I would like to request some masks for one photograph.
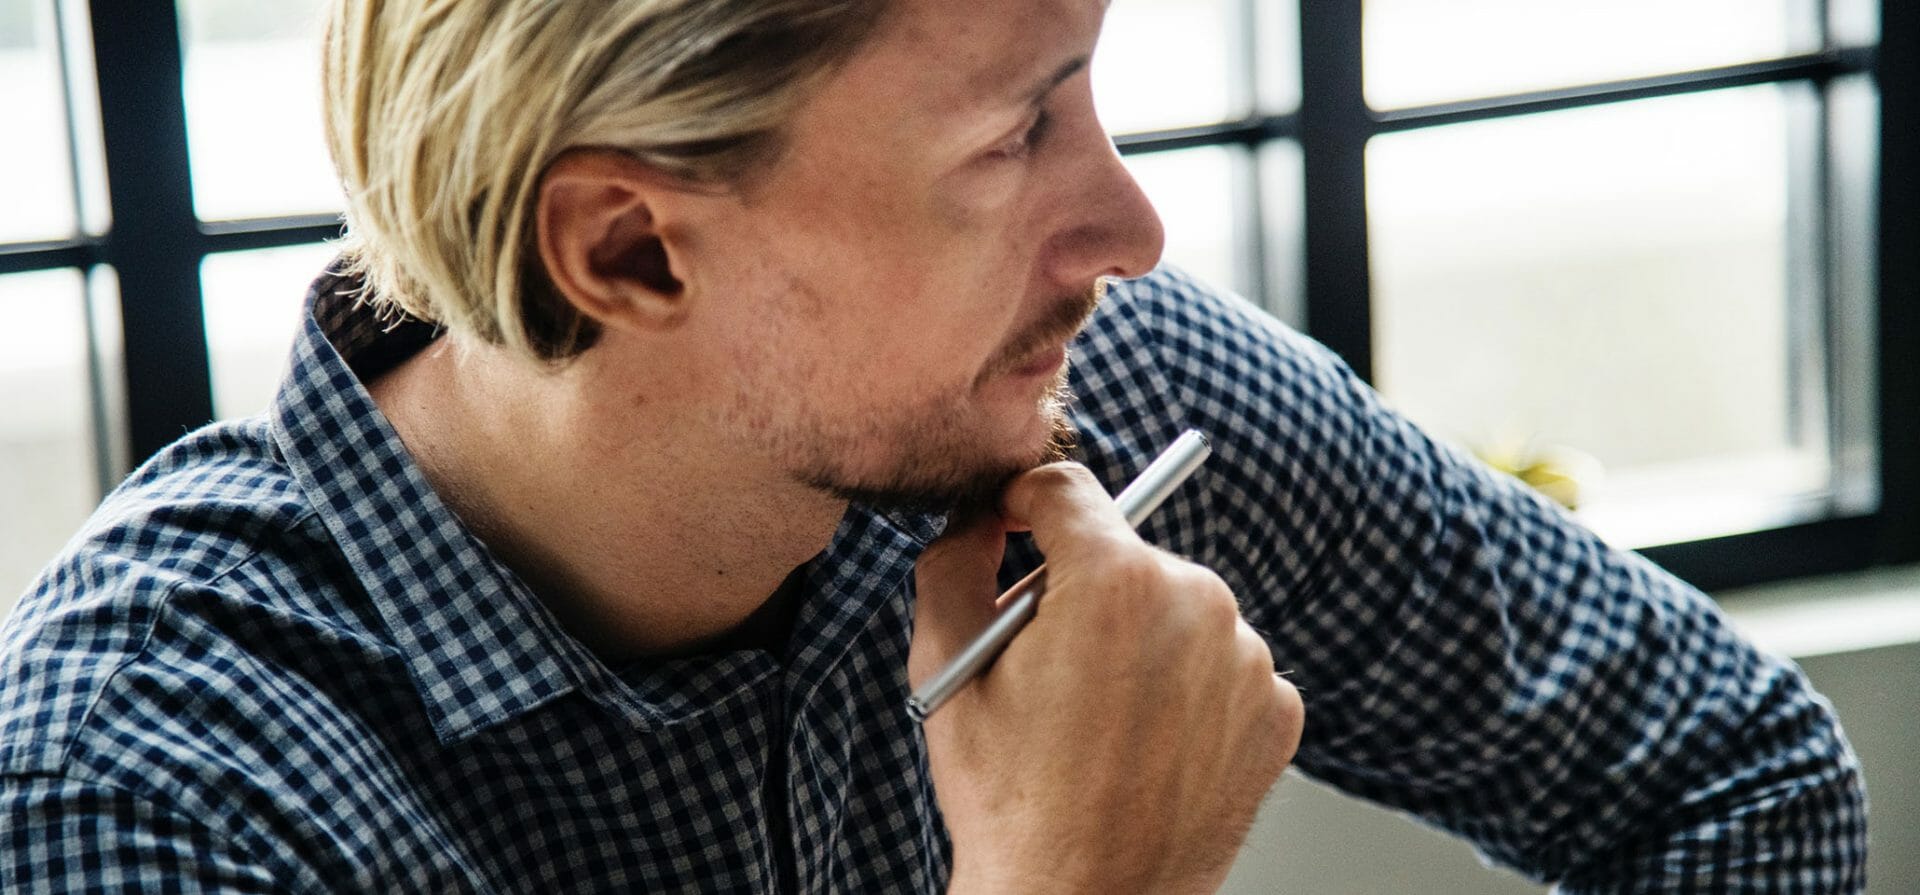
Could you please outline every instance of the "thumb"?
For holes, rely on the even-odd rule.
[[[998,515],[988,511],[968,518],[955,518],[946,533],[927,548],[916,563],[914,624],[908,662],[909,682],[915,687],[932,675],[991,621],[996,609],[997,573],[1005,547],[1005,527]]]

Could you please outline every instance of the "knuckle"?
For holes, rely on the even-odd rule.
[[[1304,702],[1292,684],[1277,676],[1273,678],[1277,705],[1273,724],[1279,748],[1274,757],[1283,765],[1291,761],[1298,749],[1307,720]]]
[[[1046,491],[1070,490],[1076,488],[1087,487],[1100,488],[1099,482],[1088,468],[1081,464],[1069,461],[1059,461],[1038,466],[1022,475],[1032,485]]]
[[[1099,598],[1091,601],[1107,622],[1134,632],[1166,628],[1177,602],[1178,586],[1157,551],[1136,540],[1129,545],[1116,535],[1106,558],[1089,581]]]
[[[1137,610],[1148,610],[1164,601],[1164,574],[1151,556],[1137,550],[1119,550],[1101,572],[1105,579],[1103,589],[1116,604]]]
[[[1265,681],[1262,686],[1266,695],[1273,726],[1289,741],[1297,739],[1305,720],[1305,709],[1304,702],[1298,690],[1289,680],[1268,670],[1265,674]]]
[[[1275,668],[1271,649],[1266,641],[1244,622],[1240,622],[1235,629],[1237,654],[1245,674],[1254,679],[1260,679],[1274,675]]]
[[[1238,600],[1225,583],[1210,571],[1202,570],[1194,589],[1196,598],[1210,626],[1226,631],[1235,631],[1243,629],[1248,633],[1253,633],[1243,623]]]
[[[1130,581],[1148,583],[1158,575],[1157,562],[1150,548],[1130,529],[1110,529],[1086,534],[1086,543],[1089,555],[1097,555],[1103,558],[1103,566],[1118,575],[1123,575]]]
[[[1242,625],[1239,603],[1229,586],[1216,574],[1202,566],[1172,557],[1168,557],[1178,582],[1177,587],[1181,601],[1201,631],[1212,637],[1227,638],[1234,636],[1235,628]]]
[[[1283,718],[1292,722],[1291,726],[1298,727],[1300,722],[1304,720],[1305,712],[1304,701],[1296,687],[1288,680],[1276,675],[1274,679],[1276,692]]]

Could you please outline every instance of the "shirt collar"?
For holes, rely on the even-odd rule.
[[[382,321],[361,298],[361,282],[330,270],[313,283],[288,374],[270,411],[273,437],[387,627],[390,640],[403,652],[422,701],[441,740],[449,743],[570,692],[598,662],[568,636],[528,589],[473,536],[434,492],[355,372],[377,373],[418,350],[438,333],[416,320]]]

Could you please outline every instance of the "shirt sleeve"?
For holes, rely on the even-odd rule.
[[[290,891],[265,868],[248,857],[235,839],[218,829],[210,819],[193,817],[109,786],[73,781],[60,776],[0,776],[0,890],[9,893],[120,893],[179,892],[264,893]]]
[[[1710,599],[1630,552],[1611,549],[1564,512],[1519,483],[1430,438],[1395,412],[1326,350],[1235,299],[1216,297],[1177,274],[1164,273],[1136,284],[1138,308],[1178,410],[1216,443],[1208,472],[1212,555],[1307,702],[1307,722],[1296,766],[1342,790],[1403,811],[1469,839],[1490,859],[1572,892],[1858,892],[1864,887],[1865,797],[1858,764],[1831,710],[1794,664],[1756,649],[1733,631]]]

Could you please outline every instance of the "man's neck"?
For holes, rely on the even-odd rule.
[[[742,627],[785,612],[756,612],[777,593],[792,570],[825,548],[845,509],[844,503],[744,460],[710,437],[673,396],[674,385],[608,368],[592,350],[561,371],[546,371],[487,346],[462,353],[444,337],[368,385],[369,390],[443,500],[546,603],[569,632],[611,665],[642,656],[696,653],[734,643]]]

